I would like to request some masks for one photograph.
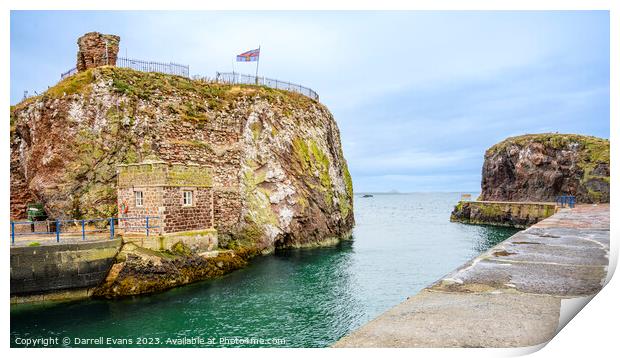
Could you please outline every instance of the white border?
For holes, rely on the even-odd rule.
[[[223,10],[403,10],[610,10],[611,42],[610,114],[611,118],[610,138],[612,142],[612,187],[616,188],[620,171],[615,163],[620,163],[617,148],[614,141],[618,133],[618,98],[620,82],[620,75],[618,71],[620,43],[620,1],[606,0],[453,0],[406,1],[385,0],[379,1],[357,0],[353,9],[344,1],[326,0],[302,1],[270,0],[247,0],[207,2],[183,0],[167,1],[159,0],[143,1],[111,0],[96,2],[65,0],[11,0],[2,2],[3,11],[0,16],[0,25],[3,29],[1,39],[4,80],[0,89],[0,99],[6,112],[9,106],[10,71],[9,64],[9,33],[10,9],[28,10],[43,9],[61,10],[65,9],[96,10],[184,10],[188,9]],[[619,313],[620,287],[617,279],[611,281],[601,293],[592,299],[591,303],[548,344],[546,348],[537,353],[538,356],[606,356],[617,350],[616,345]],[[306,349],[302,350],[276,349],[249,350],[239,349],[218,350],[204,349],[183,350],[183,354],[206,356],[213,354],[222,355],[230,354],[268,356],[280,356],[351,355],[359,354],[409,356],[415,355],[430,356],[501,356],[531,353],[543,347],[532,347],[519,350],[491,349],[390,349],[361,350],[345,349]],[[143,354],[168,355],[177,353],[169,349],[140,352],[134,349],[109,351],[101,349],[37,350],[14,349],[4,353],[16,357],[37,354],[70,356],[122,354]],[[2,232],[8,232],[9,204],[9,176],[2,176],[4,206],[0,209]],[[1,134],[2,142],[2,164],[5,169],[9,167],[9,122],[7,117]],[[7,298],[9,290],[9,245],[0,245],[4,262],[2,287]],[[610,258],[610,278],[617,264],[618,244],[618,225],[612,221],[612,246]],[[620,199],[618,192],[611,189],[611,217],[619,217],[618,203]],[[10,314],[8,304],[2,312],[2,323],[6,333],[9,329]],[[3,350],[9,350],[8,334],[0,343]]]

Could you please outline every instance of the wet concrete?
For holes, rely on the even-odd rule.
[[[405,302],[395,307],[336,343],[333,347],[528,347],[549,341],[558,329],[561,301],[570,298],[590,296],[601,290],[607,275],[609,248],[609,205],[584,205],[571,209],[563,209],[554,215],[515,235],[450,273]]]

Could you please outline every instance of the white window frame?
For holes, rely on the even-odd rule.
[[[182,193],[182,203],[184,207],[190,207],[194,206],[194,194],[193,190],[183,190]]]
[[[138,207],[143,207],[144,205],[144,195],[143,191],[134,191],[134,196],[135,206]]]

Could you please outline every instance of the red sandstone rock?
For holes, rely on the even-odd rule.
[[[79,73],[90,68],[107,65],[115,66],[119,49],[120,36],[103,34],[96,32],[90,32],[79,38],[77,42],[78,46],[77,61],[77,65],[76,66]]]
[[[508,138],[487,150],[482,171],[482,192],[479,200],[498,201],[513,201],[554,202],[558,195],[575,195],[578,203],[609,202],[609,178],[610,174],[609,159],[609,140],[587,136],[567,134],[537,134]]]

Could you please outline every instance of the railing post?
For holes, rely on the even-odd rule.
[[[56,221],[56,240],[58,244],[60,237],[60,230],[61,222],[58,218]]]
[[[114,219],[113,217],[109,219],[110,221],[110,240],[113,240],[114,238],[115,231],[114,224]]]
[[[15,242],[15,224],[12,220],[11,223],[11,242],[13,246]]]
[[[85,240],[85,220],[82,219],[81,221],[82,233],[82,240]]]
[[[149,216],[146,216],[146,235],[148,239],[149,236]]]

